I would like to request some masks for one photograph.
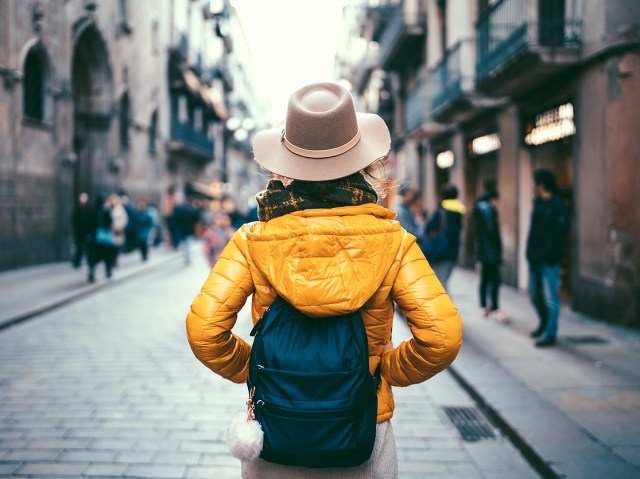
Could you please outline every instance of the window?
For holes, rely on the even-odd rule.
[[[118,24],[120,29],[123,33],[128,34],[132,33],[132,29],[128,19],[127,10],[128,9],[127,0],[118,0]]]
[[[150,124],[148,134],[149,132],[149,152],[153,154],[157,152],[156,146],[157,136],[157,110],[154,110],[151,116]]]
[[[46,88],[48,77],[48,66],[46,57],[44,52],[40,46],[34,46],[28,53],[26,57],[24,66],[23,89],[23,98],[24,118],[39,122],[45,122],[46,97],[47,93]]]
[[[119,115],[119,129],[120,145],[122,149],[128,149],[130,145],[129,129],[130,123],[130,103],[128,93],[124,93],[121,98],[120,102]]]

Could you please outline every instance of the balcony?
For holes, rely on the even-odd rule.
[[[488,93],[497,93],[511,95],[520,93],[577,63],[580,59],[580,53],[582,37],[582,20],[570,13],[577,11],[576,0],[566,0],[562,2],[555,0],[500,0],[488,8],[481,14],[476,27],[476,38],[477,58],[476,66],[477,88]]]
[[[432,88],[432,79],[422,73],[413,87],[408,91],[405,103],[405,130],[408,136],[426,138],[442,132],[445,126],[436,122],[430,114],[432,109],[430,101]]]
[[[180,153],[206,162],[213,158],[214,150],[214,142],[204,133],[197,130],[188,123],[183,123],[174,117],[171,120],[171,125],[170,140],[167,146],[171,152]]]
[[[475,44],[474,40],[466,39],[458,42],[446,51],[442,59],[429,73],[431,84],[430,99],[431,113],[434,118],[446,121],[461,121],[465,118],[460,118],[459,114],[469,111],[472,107],[472,102],[474,94],[475,80],[474,70]]]
[[[397,70],[405,66],[415,58],[422,58],[421,50],[425,49],[426,15],[422,7],[422,2],[404,0],[401,4],[394,7],[392,15],[380,38],[379,45],[379,59],[381,68],[390,71]]]
[[[365,55],[361,62],[356,66],[354,70],[352,83],[354,91],[361,93],[363,92],[373,71],[378,64],[378,60],[379,56],[377,48],[373,48],[369,46]]]

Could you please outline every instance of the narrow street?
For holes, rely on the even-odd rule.
[[[0,332],[0,477],[25,477],[236,478],[240,477],[240,463],[229,454],[226,443],[226,428],[231,415],[244,407],[246,387],[229,383],[205,369],[192,355],[185,338],[184,316],[208,271],[203,260],[185,268],[181,261],[169,262],[147,274],[110,287]],[[539,478],[515,448],[484,417],[448,372],[426,383],[406,389],[395,389],[396,413],[393,422],[398,448],[401,478]],[[236,326],[237,333],[248,338],[250,322],[246,307]],[[393,340],[398,341],[410,333],[398,319]],[[472,418],[457,429],[448,417],[457,418],[470,413]]]

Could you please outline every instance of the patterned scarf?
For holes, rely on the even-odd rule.
[[[355,173],[350,176],[334,180],[314,182],[295,180],[285,187],[280,180],[270,180],[267,189],[255,195],[259,206],[258,214],[260,221],[266,221],[293,212],[308,209],[359,205],[369,203],[376,203],[378,198],[377,194],[373,188],[364,178],[361,173]]]

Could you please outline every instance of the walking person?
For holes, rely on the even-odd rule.
[[[72,225],[74,240],[74,251],[72,264],[76,268],[80,267],[87,252],[91,231],[91,208],[89,202],[89,195],[83,191],[79,196],[72,213]]]
[[[140,251],[142,261],[147,261],[148,257],[149,242],[151,232],[154,227],[154,220],[149,210],[147,199],[141,196],[136,203],[136,209],[132,210],[131,215],[129,219],[128,226],[133,235],[134,247]]]
[[[478,199],[474,207],[473,215],[475,231],[476,253],[480,266],[479,300],[482,315],[487,318],[502,323],[507,323],[508,319],[499,305],[499,290],[501,283],[500,267],[502,263],[502,243],[500,229],[498,206],[499,196],[498,191],[490,190],[483,193]],[[487,303],[487,296],[488,292],[490,297],[490,303]]]
[[[466,211],[465,207],[458,199],[458,188],[452,184],[445,184],[441,190],[441,200],[437,208],[430,217],[426,225],[423,243],[423,251],[435,273],[445,289],[458,259],[463,216]]]
[[[396,478],[398,474],[396,449],[391,423],[394,406],[391,387],[409,386],[426,380],[451,365],[461,345],[461,318],[414,239],[394,218],[394,212],[377,204],[378,194],[372,185],[385,185],[385,178],[377,176],[390,147],[390,134],[383,120],[375,114],[356,113],[350,93],[335,83],[321,83],[304,86],[290,96],[285,126],[257,133],[253,146],[257,162],[274,174],[266,189],[257,196],[260,221],[243,225],[227,245],[191,306],[186,320],[188,339],[195,356],[214,372],[238,384],[248,381],[251,345],[232,329],[239,313],[249,296],[254,325],[280,298],[321,326],[331,322],[325,318],[359,311],[366,330],[365,341],[368,345],[367,373],[378,377],[376,426],[372,432],[376,439],[370,456],[364,463],[346,468],[315,468],[280,464],[259,458],[242,460],[243,478],[325,477]],[[390,343],[395,302],[406,317],[414,337],[396,346]],[[334,348],[307,359],[307,349],[297,350],[304,338],[299,337],[287,346],[304,361],[338,358],[343,351]],[[319,419],[309,437],[332,426],[328,419]],[[333,448],[327,444],[325,453],[330,454]],[[314,380],[312,390],[318,390],[318,383]]]
[[[119,249],[124,242],[124,229],[127,223],[128,218],[125,211],[120,202],[119,196],[114,194],[105,199],[105,195],[99,194],[96,200],[92,223],[92,229],[89,252],[89,262],[88,281],[92,284],[95,280],[95,268],[99,263],[104,262],[105,266],[105,273],[107,278],[111,278],[114,269],[117,263],[117,257]]]
[[[187,202],[175,205],[172,216],[178,238],[176,243],[179,248],[182,248],[185,266],[191,264],[191,250],[196,232],[196,228],[200,221],[200,212],[196,207]]]
[[[555,174],[549,170],[541,169],[534,172],[534,196],[531,220],[526,250],[526,256],[529,263],[529,293],[530,299],[537,313],[539,321],[538,327],[531,333],[531,337],[538,338],[535,345],[541,347],[553,346],[556,342],[560,309],[560,272],[566,237],[569,230],[569,217],[568,210],[563,201],[557,194],[557,186]]]
[[[420,239],[422,235],[422,230],[417,220],[414,210],[414,202],[419,198],[416,191],[408,185],[402,185],[399,190],[400,200],[396,207],[396,218],[406,231]]]
[[[232,237],[234,232],[231,222],[231,218],[225,213],[220,211],[213,213],[209,227],[206,228],[203,234],[203,238],[205,254],[209,263],[210,267],[213,267],[217,261],[222,251]]]

